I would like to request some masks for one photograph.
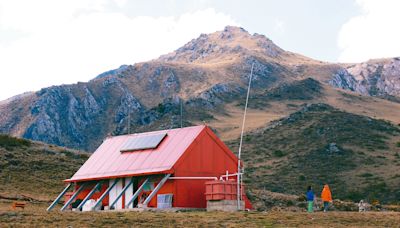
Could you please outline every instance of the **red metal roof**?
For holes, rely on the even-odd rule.
[[[154,173],[169,173],[174,165],[200,133],[206,126],[195,126],[190,127],[143,133],[118,136],[107,138],[74,175],[69,179],[64,181],[70,182],[109,178],[114,177],[131,176]],[[125,152],[121,153],[120,151],[126,141],[132,138],[148,135],[156,135],[164,132],[168,134],[157,148],[130,152]]]

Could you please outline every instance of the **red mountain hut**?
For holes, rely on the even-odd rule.
[[[236,181],[237,165],[238,159],[226,145],[206,125],[118,136],[108,137],[73,176],[65,181],[67,186],[47,209],[49,211],[59,202],[61,198],[65,196],[65,203],[61,209],[62,211],[74,208],[85,211],[92,210],[101,210],[143,208],[205,208],[219,201],[231,202],[234,208],[237,204]],[[244,204],[246,208],[251,208],[251,203],[242,192],[242,210]],[[73,191],[67,192],[72,187]]]

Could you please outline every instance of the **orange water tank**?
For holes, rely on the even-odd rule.
[[[230,180],[226,181],[218,180],[214,180],[216,181],[209,181],[205,183],[206,185],[206,191],[205,196],[206,194],[206,200],[236,200],[237,198],[237,182],[235,181]],[[242,186],[242,192],[244,192],[243,185]]]

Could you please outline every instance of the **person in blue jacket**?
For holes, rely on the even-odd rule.
[[[315,195],[313,191],[311,186],[308,186],[306,196],[308,204],[307,207],[307,212],[313,212],[313,207],[314,197]]]

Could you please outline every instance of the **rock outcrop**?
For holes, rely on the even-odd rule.
[[[357,64],[341,69],[334,74],[330,83],[333,86],[357,92],[364,95],[383,97],[390,96],[400,97],[400,58],[391,58],[393,59],[375,60]]]

